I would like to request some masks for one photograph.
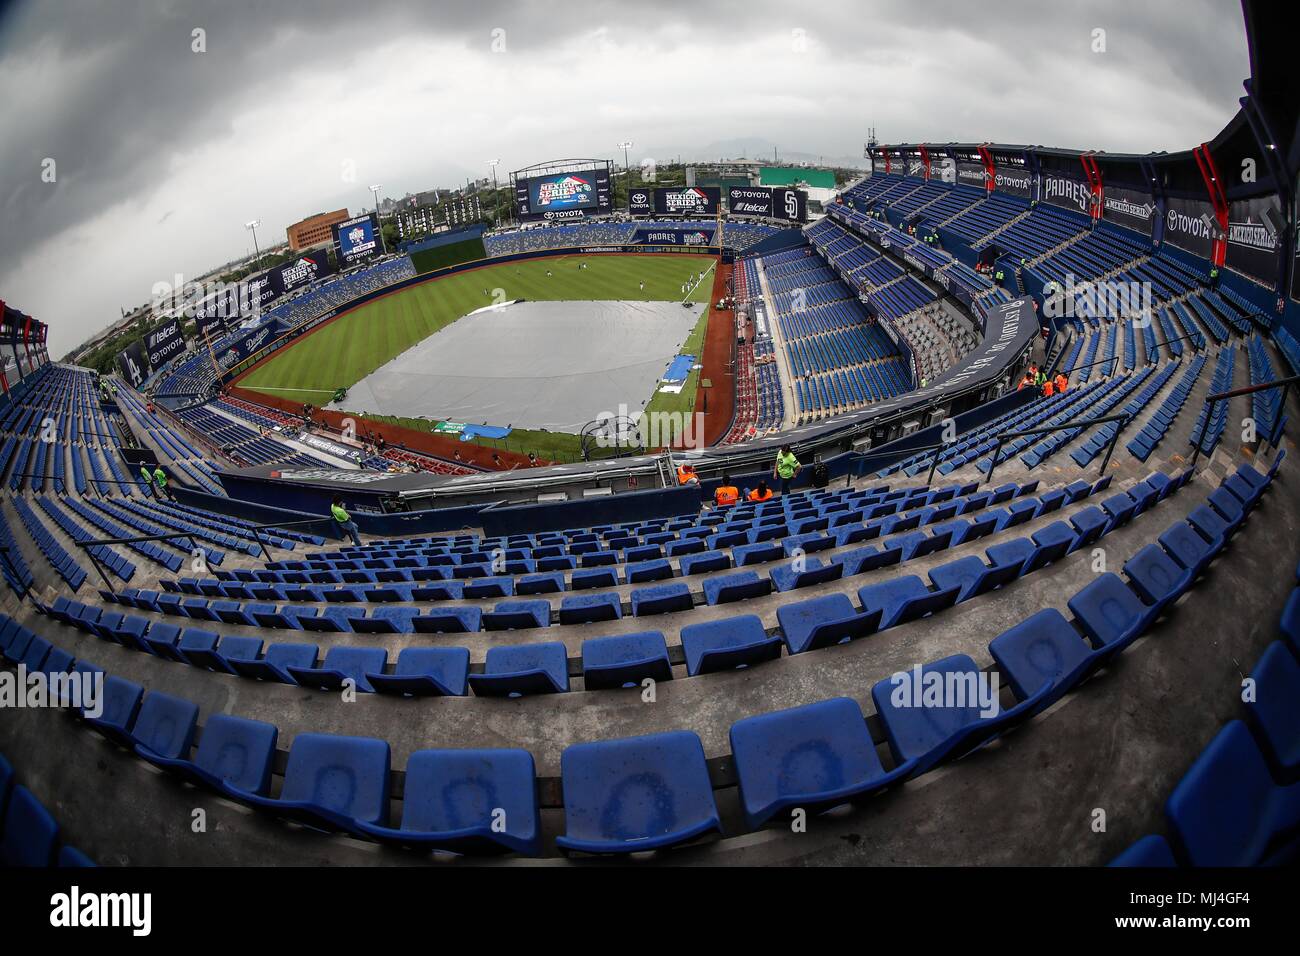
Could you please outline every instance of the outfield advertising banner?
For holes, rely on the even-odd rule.
[[[707,246],[712,244],[714,229],[660,229],[644,227],[639,227],[632,242],[640,244],[669,245],[692,245]]]
[[[778,219],[783,219],[795,222],[805,222],[807,218],[807,192],[788,187],[773,187],[772,192],[772,217]]]
[[[196,341],[203,342],[215,342],[226,329],[226,319],[221,315],[200,313],[195,315],[196,331]]]
[[[1042,190],[1041,198],[1044,202],[1085,215],[1090,215],[1092,193],[1089,184],[1079,179],[1059,173],[1044,173],[1041,178]]]
[[[147,376],[149,370],[143,340],[137,340],[117,355],[117,365],[122,379],[134,388],[139,388]]]
[[[146,359],[150,369],[155,370],[160,368],[170,360],[184,351],[186,345],[179,319],[173,318],[146,335],[144,340]]]
[[[771,217],[773,196],[771,188],[759,187],[730,187],[728,191],[728,210],[731,215],[748,215],[766,217]]]
[[[246,332],[227,348],[223,350],[216,360],[224,372],[229,370],[281,336],[286,328],[277,320],[273,320]]]
[[[300,253],[295,260],[278,267],[270,272],[271,285],[277,290],[277,296],[310,284],[334,271],[329,260],[328,253],[324,250],[314,250]]]
[[[371,213],[331,225],[332,237],[337,261],[340,268],[349,268],[380,254],[381,248],[378,225],[375,215]]]
[[[1212,258],[1213,247],[1212,234],[1206,218],[1212,223],[1214,219],[1214,208],[1206,201],[1175,198],[1169,198],[1166,203],[1164,239],[1188,252],[1208,260]]]
[[[1104,190],[1103,207],[1103,219],[1121,227],[1132,230],[1148,238],[1152,237],[1157,210],[1156,205],[1150,193],[1107,185]]]
[[[691,186],[679,188],[660,188],[654,190],[654,210],[657,215],[682,216],[715,216],[718,212],[720,200],[720,187],[705,187]]]
[[[955,168],[955,183],[971,186],[982,190],[986,189],[986,172],[982,165],[957,161]]]
[[[277,290],[269,272],[249,280],[249,295],[250,301],[254,302],[259,310],[266,308],[281,294],[283,290]]]
[[[1275,193],[1265,196],[1231,202],[1229,208],[1229,221],[1226,263],[1229,267],[1258,279],[1269,287],[1274,287],[1277,280],[1279,248],[1282,240],[1275,228],[1282,223],[1281,204]]]
[[[994,187],[996,191],[1028,200],[1035,198],[1033,191],[1033,175],[1025,168],[996,166]]]
[[[634,216],[642,215],[647,216],[654,214],[654,190],[650,188],[638,187],[631,190],[629,201],[630,213]]]

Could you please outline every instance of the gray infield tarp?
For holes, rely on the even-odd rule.
[[[465,316],[414,346],[351,387],[346,401],[326,407],[356,412],[573,432],[605,413],[618,413],[622,404],[634,418],[655,392],[659,380],[701,316],[704,305],[683,306],[677,302],[566,301],[562,302],[524,302]]]

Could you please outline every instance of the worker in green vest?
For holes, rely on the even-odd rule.
[[[781,482],[781,495],[788,494],[791,482],[801,470],[801,465],[797,458],[792,452],[789,445],[783,445],[777,456],[773,471],[773,477]]]
[[[140,467],[140,473],[144,483],[146,490],[150,490],[152,486],[153,480],[152,475],[146,463],[142,463]]]
[[[339,528],[340,534],[345,532],[350,535],[354,545],[360,547],[362,543],[355,523],[350,518],[349,514],[343,506],[341,497],[336,495],[333,499],[330,510],[332,518]]]
[[[167,476],[160,465],[155,467],[153,474],[153,479],[157,489],[157,497],[162,498],[165,494],[170,500],[175,500],[173,496],[168,489],[167,485],[168,481]]]

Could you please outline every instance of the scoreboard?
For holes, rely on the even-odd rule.
[[[553,221],[579,220],[587,217],[609,215],[612,211],[611,173],[608,161],[582,161],[578,160],[544,164],[512,173],[516,208],[520,219],[526,221],[548,220]]]

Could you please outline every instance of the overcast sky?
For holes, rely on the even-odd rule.
[[[369,205],[371,182],[392,197],[488,174],[487,160],[500,158],[502,172],[553,158],[623,158],[613,144],[631,138],[634,164],[647,157],[715,159],[744,142],[757,151],[860,158],[868,125],[883,142],[991,141],[1124,151],[1181,150],[1214,136],[1235,112],[1249,68],[1241,10],[1234,0],[1104,0],[1084,3],[917,0],[752,0],[743,4],[632,2],[297,0],[20,0],[0,8],[0,298],[50,324],[50,354],[59,356],[149,297],[154,283],[196,275],[252,250],[245,221],[258,218],[262,244],[284,240],[284,226],[318,210]],[[195,29],[205,30],[206,52],[193,52]],[[54,159],[55,182],[41,179],[45,159]],[[1093,52],[1097,29],[1105,30],[1105,52]]]

